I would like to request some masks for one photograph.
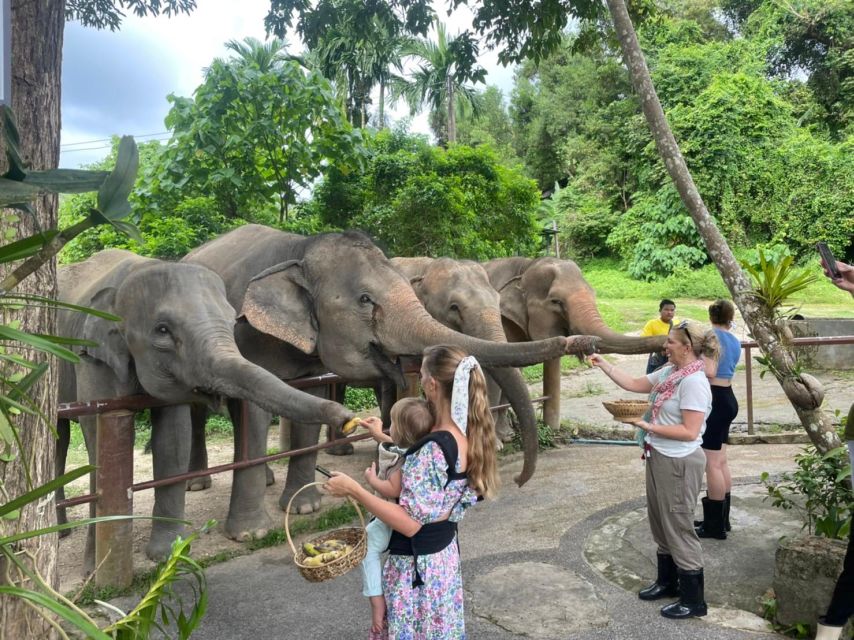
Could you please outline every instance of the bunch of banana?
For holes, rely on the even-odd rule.
[[[352,547],[340,540],[334,539],[315,544],[309,542],[303,543],[303,549],[308,557],[303,562],[304,566],[315,567],[324,565],[350,553]]]
[[[355,417],[350,420],[342,427],[341,432],[345,436],[349,435],[354,432],[361,422],[361,418]]]

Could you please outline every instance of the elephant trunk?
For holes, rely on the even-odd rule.
[[[209,369],[213,373],[204,385],[205,389],[229,397],[250,401],[275,415],[283,416],[297,422],[314,423],[322,423],[337,427],[342,425],[354,416],[341,404],[313,396],[290,386],[268,371],[248,361],[234,348],[231,353],[215,352],[214,362]]]
[[[597,349],[603,353],[614,353],[627,354],[650,353],[660,351],[664,346],[667,336],[636,337],[628,336],[615,332],[606,325],[601,316],[596,305],[594,294],[589,290],[578,290],[568,295],[564,306],[568,311],[568,322],[572,333],[592,335],[602,338]]]
[[[514,368],[489,368],[488,372],[498,384],[506,395],[519,421],[523,452],[523,467],[521,473],[513,479],[520,487],[531,478],[535,471],[538,453],[539,440],[535,413],[526,384],[520,372]]]
[[[447,328],[429,315],[406,282],[402,280],[400,285],[389,289],[389,298],[397,300],[395,313],[391,314],[384,309],[377,313],[376,333],[386,350],[398,354],[412,354],[413,349],[420,351],[429,346],[441,344],[458,346],[478,359],[483,366],[526,366],[564,355],[567,351],[567,338],[556,337],[534,342],[518,343],[497,343],[471,337]],[[569,339],[569,350],[592,352],[594,342],[582,336],[575,336]]]

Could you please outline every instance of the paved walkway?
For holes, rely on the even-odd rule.
[[[733,531],[727,541],[703,540],[709,615],[702,619],[670,622],[657,613],[661,603],[643,603],[636,597],[636,590],[655,576],[655,551],[647,526],[644,504],[644,472],[636,446],[575,444],[541,454],[535,477],[520,490],[511,480],[521,467],[520,456],[504,459],[501,469],[503,486],[499,499],[472,508],[460,527],[468,634],[471,640],[501,640],[515,638],[583,640],[654,638],[664,640],[766,638],[776,637],[758,615],[771,580],[777,538],[801,530],[795,515],[771,507],[757,478],[764,470],[774,474],[791,469],[800,445],[738,445],[729,448],[734,479],[732,514]],[[209,610],[194,639],[361,640],[367,636],[369,613],[358,570],[324,584],[306,583],[293,565],[288,546],[264,550],[208,568]],[[628,397],[614,392],[599,371],[591,371],[565,380],[563,414],[579,416],[599,409],[602,397]],[[368,466],[373,450],[369,444],[357,443],[354,464]],[[577,394],[588,383],[601,386],[600,394]],[[623,365],[642,370],[643,358],[627,358]],[[775,382],[766,381],[762,398],[773,398]],[[781,416],[787,409],[779,399],[774,403]],[[851,400],[828,393],[839,405]],[[118,606],[131,607],[134,601],[123,599]]]

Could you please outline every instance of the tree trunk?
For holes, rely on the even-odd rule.
[[[64,21],[64,3],[60,0],[13,0],[11,8],[12,64],[12,106],[17,118],[22,154],[33,169],[49,169],[57,167],[59,154],[61,63]],[[0,477],[5,493],[3,501],[28,491],[22,457],[29,466],[33,486],[44,484],[54,476],[55,441],[49,426],[38,418],[22,415],[15,419],[23,446],[17,459],[9,463],[0,463]],[[57,635],[41,615],[18,599],[0,598],[0,638],[52,638]],[[56,534],[38,537],[19,546],[34,559],[34,567],[51,587],[58,587],[57,561],[58,541]],[[57,198],[53,196],[40,199],[33,208],[36,215],[14,212],[21,220],[13,225],[19,238],[56,226]],[[5,534],[55,525],[54,503],[52,499],[43,504],[26,506],[18,522],[0,520],[0,531]],[[16,291],[51,297],[56,296],[56,260],[52,259],[21,284]],[[31,389],[30,395],[51,422],[56,418],[56,367],[52,366],[38,384]],[[29,332],[55,334],[55,313],[47,309],[34,308],[6,316],[5,322],[20,318],[23,329]],[[10,211],[5,209],[0,226],[8,227]],[[45,357],[24,353],[32,359]]]
[[[381,78],[380,82],[379,95],[378,112],[379,122],[378,129],[382,131],[385,127],[384,117],[385,93],[385,80]]]
[[[773,363],[773,371],[797,413],[812,442],[821,453],[842,445],[829,418],[820,408],[814,408],[810,399],[823,397],[823,389],[815,378],[798,376],[794,368],[795,359],[790,347],[783,342],[770,312],[750,293],[752,286],[734,257],[725,239],[711,217],[698,191],[667,121],[653,84],[624,0],[607,0],[624,57],[635,89],[641,101],[644,113],[659,152],[674,183],[705,244],[707,252],[715,263],[746,323],[764,355]]]
[[[451,144],[456,142],[456,129],[455,106],[455,100],[453,82],[452,78],[449,76],[447,80],[448,119],[448,124],[447,128],[448,132],[448,143]]]

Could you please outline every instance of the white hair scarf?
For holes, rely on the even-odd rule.
[[[465,435],[467,431],[467,426],[469,399],[469,383],[471,370],[479,367],[479,364],[473,356],[467,356],[461,360],[456,369],[453,384],[451,402],[451,417],[454,422]]]

